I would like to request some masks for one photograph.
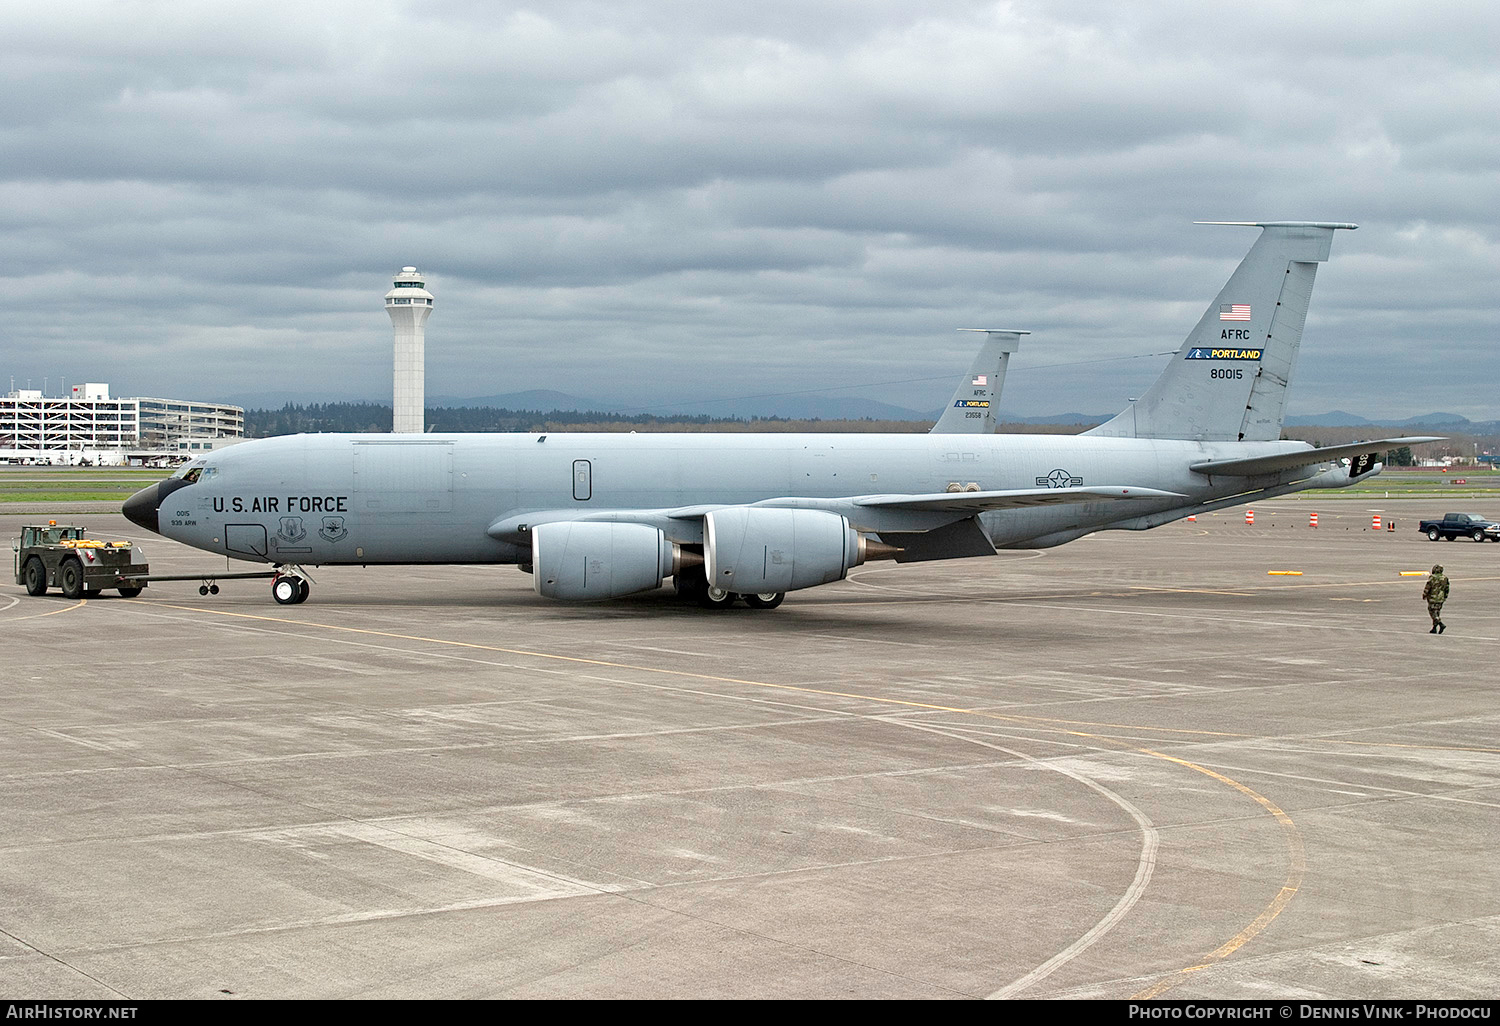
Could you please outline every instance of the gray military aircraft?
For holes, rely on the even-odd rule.
[[[1263,232],[1152,387],[1112,420],[1077,436],[970,434],[543,434],[301,435],[244,442],[198,459],[127,500],[122,513],[142,527],[207,551],[276,566],[272,597],[280,603],[307,599],[306,565],[513,564],[532,574],[536,593],[559,600],[599,600],[659,588],[667,578],[706,607],[775,607],[788,592],[835,582],[869,559],[916,561],[995,555],[997,548],[1051,547],[1102,529],[1146,530],[1187,516],[1311,488],[1338,487],[1379,472],[1378,451],[1435,437],[1396,438],[1322,448],[1280,439],[1286,391],[1298,352],[1317,265],[1328,258],[1336,222],[1252,222]]]
[[[950,401],[931,430],[932,434],[949,434],[994,433],[997,428],[996,415],[1010,356],[1019,348],[1021,337],[1031,332],[1012,329],[957,329],[961,331],[983,332],[986,338],[967,375],[961,380]]]

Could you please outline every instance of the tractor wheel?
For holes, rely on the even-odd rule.
[[[59,584],[65,597],[76,600],[84,597],[85,592],[84,573],[81,563],[76,557],[69,557],[61,563],[58,574]]]
[[[45,594],[48,588],[46,569],[42,561],[37,557],[33,556],[28,559],[24,569],[24,579],[27,592],[32,596],[40,596]]]

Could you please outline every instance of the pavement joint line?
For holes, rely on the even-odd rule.
[[[1063,731],[1092,739],[1115,751],[1137,752],[1195,771],[1231,788],[1252,800],[1273,817],[1282,830],[1288,853],[1288,867],[1286,879],[1269,904],[1246,926],[1223,944],[1206,955],[1204,963],[1183,968],[1160,979],[1152,986],[1134,995],[1132,999],[1147,1000],[1155,998],[1183,983],[1187,974],[1226,959],[1265,930],[1280,914],[1295,896],[1305,876],[1307,868],[1304,843],[1294,821],[1277,805],[1253,789],[1227,776],[1188,760],[1112,738],[1080,732]]]
[[[63,958],[37,946],[6,930],[0,928],[0,935],[7,937],[35,954],[58,964],[75,973],[95,983],[124,1000],[130,1000],[131,996],[106,983],[102,980]],[[13,1006],[25,1003],[12,998],[9,1003]],[[79,1001],[73,1003],[82,1004],[86,1002]]]
[[[176,609],[304,627],[377,636],[402,640],[580,663],[614,669],[622,669],[724,683],[732,683],[827,696],[869,701],[916,710],[991,717],[1022,725],[1036,723],[1035,729],[1055,729],[1077,726],[1098,729],[1122,729],[1251,738],[1257,735],[1241,735],[1141,725],[1059,720],[971,708],[885,698],[861,693],[760,681],[661,667],[643,666],[452,640],[438,639],[358,628],[218,610],[154,603]],[[600,677],[596,679],[634,686],[645,682]],[[711,696],[723,697],[718,692],[691,692]],[[500,664],[517,669],[531,669],[517,664]]]
[[[1141,850],[1134,879],[1109,912],[1069,945],[1024,975],[988,995],[989,1000],[1009,998],[1037,983],[1080,955],[1119,924],[1145,893],[1154,871],[1160,846],[1160,836],[1149,817],[1130,801],[1093,778],[1049,759],[1039,759],[1022,752],[979,739],[921,724],[905,724],[913,729],[934,733],[995,750],[1063,775],[1092,789],[1123,810],[1134,820],[1141,835]]]
[[[286,624],[301,627],[379,636],[430,644],[447,645],[591,665],[792,691],[798,691],[874,702],[906,708],[921,709],[1010,720],[1015,717],[975,710],[854,693],[829,691],[688,671],[614,663],[608,661],[466,642],[440,639],[259,615],[209,609],[203,611],[222,616]],[[1131,749],[1205,775],[1245,795],[1268,811],[1289,835],[1287,843],[1291,857],[1287,881],[1270,904],[1246,927],[1206,957],[1216,960],[1226,958],[1265,929],[1290,902],[1305,871],[1305,862],[1301,860],[1302,843],[1293,821],[1273,803],[1252,789],[1210,769],[1185,760],[1149,749],[1126,745]],[[1154,996],[1179,985],[1182,969],[1176,976],[1165,978],[1149,990],[1148,996]],[[1098,735],[1062,730],[1108,745],[1122,743]],[[185,607],[162,603],[170,608],[195,611],[194,607]]]
[[[1279,621],[1260,618],[1249,620],[1243,617],[1230,617],[1184,612],[1167,612],[1131,609],[1116,609],[1097,607],[1081,607],[1048,602],[1039,602],[1038,607],[1094,614],[1111,613],[1117,615],[1193,620],[1211,623],[1229,623],[1241,628],[1249,626],[1274,629],[1296,628],[1367,633],[1390,634],[1390,629],[1385,627],[1318,622]],[[1489,642],[1500,641],[1500,637],[1492,637],[1468,634],[1460,634],[1464,640]],[[1410,616],[1401,616],[1402,621],[1415,620]]]
[[[1001,713],[918,702],[903,701],[864,694],[818,689],[656,667],[631,665],[555,654],[387,632],[365,630],[337,625],[260,616],[216,610],[167,605],[168,609],[183,609],[202,617],[203,613],[265,621],[313,631],[342,631],[380,636],[426,644],[505,652],[530,658],[549,659],[600,666],[608,666],[631,671],[693,678],[724,683],[731,683],[872,701],[909,710],[946,712],[963,716],[973,716],[1024,724],[1025,718]],[[1055,726],[1031,728],[1086,737],[1117,750],[1123,745],[1127,749],[1204,773],[1255,800],[1280,823],[1295,834],[1296,827],[1277,806],[1244,785],[1212,770],[1149,748],[1136,747],[1116,738],[1108,738],[1076,731],[1060,730]],[[1246,928],[1209,954],[1206,961],[1179,970],[1179,974],[1192,972],[1228,957],[1255,936],[1278,915],[1295,893],[1298,882],[1290,872],[1287,881],[1272,902]],[[1169,976],[1156,985],[1168,989],[1176,985]],[[1293,839],[1288,839],[1288,846],[1294,857]],[[1355,744],[1369,744],[1369,742],[1341,742]],[[1294,873],[1297,859],[1291,859]],[[1148,727],[1133,727],[1129,729],[1153,729]],[[635,686],[641,682],[626,681]]]
[[[461,647],[650,673],[868,701],[921,711],[942,712],[994,718],[1022,726],[1036,725],[1033,729],[1070,731],[1071,726],[1105,729],[1138,730],[1264,740],[1277,740],[1271,737],[1126,724],[1060,720],[1015,713],[1000,713],[978,708],[968,708],[887,698],[867,694],[753,680],[660,667],[643,666],[475,643],[424,637],[226,611],[171,605],[170,608],[329,630],[371,635],[440,645]],[[1337,739],[1306,739],[1354,745],[1485,752],[1497,751],[1493,749],[1413,745],[1391,742],[1344,741]],[[632,686],[644,683],[613,678],[598,678]],[[693,692],[709,696],[724,697],[715,692]]]
[[[1162,727],[1146,724],[1125,724],[1109,722],[1065,720],[1032,716],[1022,713],[1006,713],[976,708],[963,708],[912,703],[895,703],[918,706],[918,711],[948,712],[996,718],[1010,722],[1018,729],[1028,729],[1040,731],[1056,731],[1061,726],[1150,732],[1155,734],[1168,733],[1212,737],[1238,738],[1286,742],[1290,739],[1279,739],[1273,736],[1253,735]],[[744,683],[765,687],[784,688],[812,693],[875,701],[889,704],[896,701],[873,696],[816,688],[748,681],[662,668],[633,666],[597,660],[576,660],[603,665],[609,665],[646,672],[686,676],[735,683]],[[1358,741],[1329,738],[1302,738],[1303,742],[1318,744],[1344,744],[1353,746],[1407,748],[1419,750],[1444,750],[1489,753],[1500,750],[1459,746],[1438,746],[1391,742]],[[276,619],[275,622],[304,626],[325,626],[330,629],[369,633],[412,640],[430,641],[442,645],[452,644],[510,652],[520,651],[460,642],[449,642],[438,639],[425,639],[330,625],[310,624],[306,622]],[[745,696],[730,696],[717,692],[668,688],[663,685],[653,685],[646,682],[604,677],[587,677],[592,679],[635,687],[641,686],[666,690],[682,690],[686,693],[719,698],[727,697],[745,701],[762,702],[766,700]],[[482,664],[533,672],[548,672],[546,667],[530,667],[512,663],[495,663],[491,661],[438,653],[440,657],[456,659],[471,659]],[[405,751],[457,750],[486,747],[486,742],[472,745],[444,746],[415,746],[399,749]],[[278,757],[273,758],[337,757],[362,753],[331,752],[300,753],[296,756]],[[197,612],[206,611],[228,616],[239,616],[255,619],[273,619],[249,614],[241,614],[212,610],[201,610],[195,607],[170,607]],[[177,768],[214,765],[233,765],[262,760],[234,760],[221,763],[171,764]],[[773,702],[772,704],[805,709],[821,713],[827,711],[819,707],[791,703]],[[574,659],[575,657],[553,656],[543,653],[522,653],[538,655],[543,658]],[[88,744],[86,740],[58,734],[63,739]],[[1060,704],[1070,704],[1090,700],[1074,698]],[[266,633],[281,633],[268,628],[260,628]],[[40,729],[27,724],[16,724],[31,729]],[[142,763],[141,766],[155,766],[159,764]],[[842,712],[840,716],[857,715]],[[319,635],[303,635],[308,638]]]
[[[1290,735],[1245,734],[1194,729],[1162,727],[1148,724],[1125,724],[1109,722],[1077,721],[1043,717],[1028,717],[1023,714],[1003,714],[1021,728],[1026,728],[1026,719],[1033,719],[1043,725],[1033,729],[1053,729],[1068,727],[1188,735],[1192,738],[1205,738],[1204,745],[1245,741],[1286,746],[1302,744],[1316,746],[1325,745],[1441,751],[1470,752],[1478,754],[1500,754],[1500,748],[1490,747],[1421,744],[1409,742],[1389,742],[1339,738]],[[1358,730],[1370,730],[1375,728],[1363,727]]]
[[[1320,811],[1348,808],[1362,808],[1370,805],[1421,800],[1500,808],[1500,800],[1486,801],[1462,796],[1465,792],[1494,790],[1493,785],[1478,785],[1464,786],[1449,794],[1421,792],[1374,783],[1366,783],[1265,770],[1252,767],[1231,765],[1224,767],[1237,773],[1291,780],[1326,787],[1332,792],[1363,800],[1348,801],[1319,806]],[[1332,790],[1333,784],[1364,789],[1364,793]]]
[[[1091,591],[1090,597],[1111,598],[1128,598],[1140,593],[1225,595],[1239,597],[1248,597],[1292,589],[1322,589],[1352,587],[1385,587],[1402,586],[1412,582],[1404,580],[1291,582],[1272,584],[1247,583],[1215,588],[1173,588],[1140,583],[1118,582],[1111,585],[1114,590]],[[903,593],[924,598],[953,598],[952,590],[927,590],[911,587],[895,587],[858,580],[851,573],[847,582],[890,593]],[[989,594],[968,592],[969,600],[1001,603],[1042,601],[1056,597],[1055,593],[1018,594],[1011,592],[997,592]],[[1450,576],[1450,580],[1470,582],[1492,582],[1500,578],[1487,576],[1458,578]],[[896,568],[885,568],[874,572],[885,572]]]
[[[1153,999],[1185,982],[1189,974],[1222,962],[1266,929],[1280,914],[1296,895],[1305,877],[1307,868],[1305,845],[1294,822],[1283,810],[1259,793],[1233,779],[1206,768],[1162,753],[1149,752],[1158,757],[1183,764],[1209,776],[1245,794],[1272,815],[1283,830],[1283,836],[1288,848],[1288,868],[1286,880],[1277,894],[1255,919],[1237,934],[1204,957],[1204,961],[1164,977],[1150,987],[1133,995],[1132,999],[1147,1000]]]

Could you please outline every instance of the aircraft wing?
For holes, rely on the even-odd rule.
[[[821,509],[844,515],[861,530],[913,532],[927,531],[972,517],[984,511],[1026,507],[1125,500],[1182,500],[1188,498],[1180,493],[1140,487],[1100,486],[957,492],[869,495],[833,498],[815,497],[780,497],[744,504],[755,507]],[[597,521],[646,524],[662,528],[672,534],[671,522],[701,522],[707,514],[733,504],[706,504],[665,509],[571,510],[536,510],[504,517],[492,523],[486,533],[497,539],[518,544],[527,542],[529,529],[540,524],[562,521]]]
[[[1248,477],[1273,473],[1388,449],[1441,440],[1444,436],[1415,436],[1411,437],[1383,439],[1319,448],[1313,448],[1264,456],[1235,459],[1212,460],[1191,464],[1190,469],[1198,473]]]
[[[1186,499],[1184,494],[1150,488],[1118,486],[1097,486],[916,494],[894,494],[861,496],[851,500],[856,506],[922,512],[976,513],[991,510],[1102,501],[1153,499]]]

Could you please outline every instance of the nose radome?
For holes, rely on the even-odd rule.
[[[158,514],[160,503],[162,483],[158,482],[139,491],[127,499],[122,507],[122,514],[131,522],[154,533],[160,533],[159,528]]]

